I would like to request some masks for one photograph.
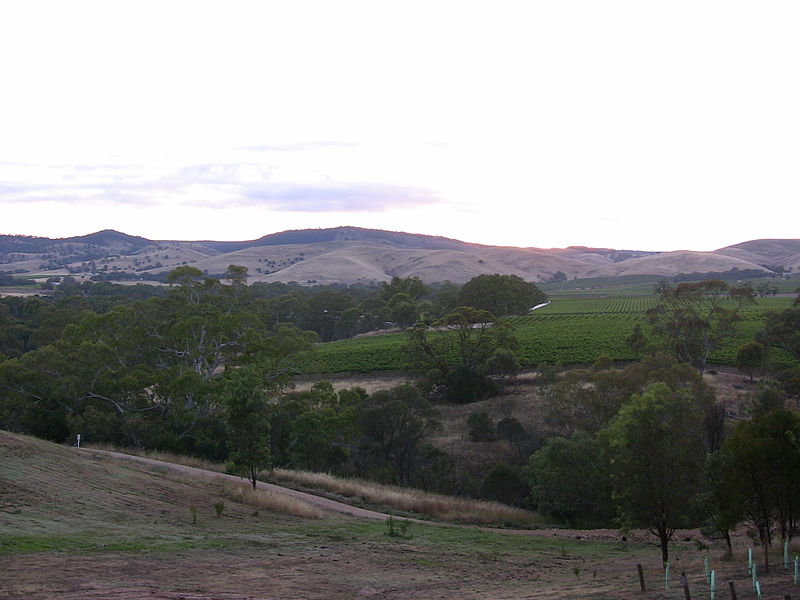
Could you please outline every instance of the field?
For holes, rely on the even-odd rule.
[[[414,523],[403,536],[390,537],[384,520],[357,519],[328,511],[322,518],[309,519],[258,509],[225,496],[216,480],[186,475],[167,464],[149,465],[90,453],[0,431],[0,596],[8,600],[93,598],[106,600],[159,599],[183,600],[306,599],[525,599],[590,598],[599,599],[683,598],[676,577],[686,569],[697,597],[707,587],[703,575],[703,552],[692,542],[697,532],[682,532],[673,547],[671,590],[665,590],[657,550],[646,533],[630,532],[626,543],[612,530],[576,531],[533,530],[505,531]],[[738,537],[734,562],[721,562],[721,548],[709,539],[711,565],[736,581],[741,597],[750,598],[744,563],[746,538]],[[790,592],[790,577],[780,568],[762,582],[769,598]],[[640,593],[635,564],[643,563],[650,590]],[[218,516],[213,505],[223,499],[225,508]]]
[[[520,356],[527,364],[534,365],[544,362],[568,364],[591,363],[601,356],[606,356],[615,361],[633,361],[636,357],[625,341],[637,322],[643,322],[645,311],[656,304],[656,299],[651,296],[554,298],[549,305],[537,310],[529,316],[511,318],[520,344]],[[404,347],[406,339],[402,333],[370,336],[322,344],[317,347],[316,357],[304,366],[305,371],[321,373],[366,372],[401,369],[405,362]],[[769,311],[787,308],[794,300],[790,297],[759,298],[756,304],[743,311],[743,318],[737,337],[711,356],[711,362],[732,365],[739,346],[753,337],[762,327],[764,314]]]
[[[547,283],[537,285],[551,298],[642,296],[652,296],[654,286],[664,278],[650,275],[628,275],[624,276],[580,279],[557,283]],[[729,281],[729,285],[737,285],[749,283],[755,288],[766,283],[777,288],[779,294],[794,294],[800,286],[800,276],[795,276],[788,278],[766,278],[746,279],[739,281]]]

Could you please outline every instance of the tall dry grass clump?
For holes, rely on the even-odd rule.
[[[537,515],[529,511],[490,501],[483,501],[427,492],[420,490],[380,484],[364,480],[339,478],[328,474],[276,469],[272,473],[272,478],[280,483],[306,488],[317,489],[349,498],[358,498],[370,504],[389,507],[401,511],[429,516],[440,520],[483,525],[507,523],[524,526],[533,525],[537,520]]]
[[[253,489],[249,483],[241,483],[225,481],[222,490],[222,496],[234,502],[261,509],[265,509],[274,512],[310,519],[316,519],[323,518],[324,513],[309,503],[300,499],[263,489]]]

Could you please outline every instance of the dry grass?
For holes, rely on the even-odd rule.
[[[405,512],[425,515],[445,521],[475,524],[512,524],[520,526],[530,526],[537,522],[537,515],[532,512],[494,502],[455,497],[426,492],[419,490],[379,484],[364,480],[338,478],[328,474],[276,469],[272,473],[272,478],[278,482],[306,488],[319,489],[345,497],[360,499],[370,504],[388,507]]]
[[[200,469],[222,473],[226,472],[226,464],[211,461],[191,456],[175,454],[169,452],[123,447],[118,447],[111,444],[92,444],[84,446],[87,448],[102,450],[143,457],[166,462],[183,465]]]
[[[319,519],[324,517],[324,513],[309,503],[302,500],[267,490],[259,489],[254,489],[247,483],[237,483],[225,481],[221,492],[223,497],[234,502],[257,508],[308,519]]]
[[[211,482],[219,485],[221,496],[228,500],[259,509],[311,519],[324,518],[324,513],[309,503],[299,499],[266,490],[253,490],[249,483],[228,481],[222,477],[211,475]],[[225,464],[212,462],[194,457],[174,454],[167,452],[115,447],[107,444],[92,444],[89,448],[111,451],[138,456],[191,467],[219,473],[225,473]],[[162,474],[173,481],[191,482],[196,481],[203,476],[183,472],[167,471]]]

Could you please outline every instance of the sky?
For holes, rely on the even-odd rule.
[[[80,1],[14,0],[0,4],[0,233],[66,237],[110,229],[158,240],[244,240],[283,230],[347,225],[443,236],[484,244],[548,248],[575,245],[646,250],[711,250],[756,238],[800,238],[800,3],[681,0],[370,1]]]

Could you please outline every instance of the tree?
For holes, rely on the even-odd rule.
[[[725,492],[725,509],[756,528],[764,550],[764,567],[769,570],[769,551],[775,527],[779,530],[782,540],[788,542],[796,535],[800,518],[800,449],[797,444],[800,437],[800,417],[792,411],[781,408],[756,416],[752,421],[741,421],[722,446],[719,488]]]
[[[697,401],[685,388],[674,391],[661,382],[652,385],[642,394],[633,396],[601,434],[610,459],[610,468],[614,502],[623,527],[647,527],[659,538],[663,561],[668,561],[668,544],[676,529],[686,522],[692,502],[702,488],[705,457],[703,417],[708,407]]]
[[[495,425],[486,411],[471,413],[467,418],[467,424],[469,428],[470,439],[475,442],[495,441],[496,437]]]
[[[546,295],[532,283],[525,281],[516,275],[482,274],[468,281],[462,288],[459,295],[459,304],[490,312],[499,317],[514,315],[526,315],[530,309],[546,300]]]
[[[419,305],[411,296],[405,293],[398,293],[390,298],[387,305],[389,319],[404,328],[414,324],[418,320],[419,312]]]
[[[362,436],[362,455],[371,459],[367,469],[377,467],[378,471],[388,472],[392,482],[408,486],[412,480],[414,469],[425,439],[440,428],[438,414],[423,397],[411,386],[401,386],[390,390],[379,391],[373,394],[363,403],[358,426]]]
[[[735,330],[735,325],[740,319],[740,311],[744,304],[754,302],[753,290],[745,286],[732,289],[722,280],[704,280],[697,282],[686,282],[673,286],[667,282],[662,282],[655,288],[659,305],[647,311],[647,318],[652,332],[670,352],[681,361],[692,365],[703,372],[711,353],[720,346],[723,341],[731,337]]]
[[[531,437],[520,422],[515,417],[505,417],[498,422],[496,426],[496,430],[498,438],[506,441],[510,447],[516,449],[521,458],[523,457],[523,445],[531,439]]]
[[[232,286],[236,287],[241,286],[245,286],[248,278],[248,271],[247,267],[238,265],[230,264],[225,273],[225,279],[229,280]]]
[[[510,325],[504,321],[495,322],[495,317],[489,312],[468,307],[459,307],[429,327],[420,322],[408,332],[406,351],[409,359],[408,368],[418,379],[425,391],[438,391],[445,399],[461,403],[466,403],[485,398],[494,393],[496,386],[486,374],[486,364],[498,349],[514,350],[518,344]]]
[[[505,463],[499,463],[491,468],[482,481],[480,495],[484,498],[511,505],[522,506],[530,493],[530,489],[527,483],[521,476],[518,470]]]
[[[737,352],[736,363],[738,369],[749,374],[751,384],[752,383],[755,372],[764,366],[766,359],[766,349],[764,345],[755,341],[750,341],[740,347]]]
[[[521,367],[519,360],[511,350],[504,348],[498,348],[487,362],[486,366],[488,374],[497,375],[502,377],[513,376],[517,374]]]
[[[255,367],[244,367],[234,372],[224,384],[222,398],[228,432],[229,460],[235,472],[247,477],[255,490],[257,483],[257,478],[260,471],[271,466],[269,427],[270,408],[263,378]]]
[[[405,294],[415,301],[419,300],[430,293],[429,289],[422,281],[419,277],[415,276],[404,278],[394,276],[389,283],[383,282],[380,292],[380,298],[387,303],[397,294]]]
[[[549,439],[542,448],[533,454],[523,472],[531,488],[531,497],[538,511],[551,516],[561,522],[569,525],[582,524],[605,524],[612,516],[610,485],[601,445],[598,441],[582,433],[578,433],[570,438],[556,437]]]

